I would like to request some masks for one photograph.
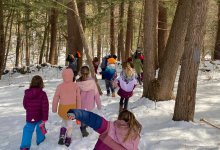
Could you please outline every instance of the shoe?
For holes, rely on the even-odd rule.
[[[122,105],[120,105],[119,108],[119,113],[123,111],[124,110]]]
[[[65,146],[69,147],[71,143],[71,138],[70,137],[66,137],[65,142]]]
[[[107,96],[110,96],[110,93],[107,93]]]
[[[29,148],[22,148],[19,150],[29,150]]]
[[[112,93],[112,97],[116,97],[115,93]]]
[[[60,129],[60,134],[58,144],[60,145],[64,145],[65,144],[66,134],[67,129],[63,127]]]
[[[86,131],[86,127],[80,127],[81,132],[83,137],[87,137],[89,134],[87,130]]]

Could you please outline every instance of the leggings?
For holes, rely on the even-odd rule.
[[[128,102],[129,98],[125,98],[121,97],[120,100],[120,105],[123,109],[127,109],[128,105]]]

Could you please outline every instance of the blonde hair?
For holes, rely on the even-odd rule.
[[[138,136],[139,136],[142,129],[142,125],[137,121],[133,113],[127,110],[124,110],[120,112],[118,118],[118,120],[123,120],[128,123],[129,127],[129,130],[125,138],[124,137],[124,142],[128,140],[129,139],[133,138],[136,139],[137,137]]]
[[[122,65],[122,67],[124,70],[126,77],[132,77],[134,74],[135,73],[133,67],[131,66],[133,65],[129,63],[131,62],[124,62]]]
[[[81,81],[85,81],[89,76],[90,72],[90,70],[88,66],[82,66],[80,71],[81,75],[81,77],[79,78]]]

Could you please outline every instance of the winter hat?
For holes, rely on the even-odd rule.
[[[113,58],[109,58],[108,60],[108,64],[115,64],[116,62],[117,61]]]

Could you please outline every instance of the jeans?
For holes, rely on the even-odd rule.
[[[36,142],[38,146],[41,142],[43,142],[45,138],[45,135],[43,134],[42,133],[39,126],[42,122],[43,121],[40,121],[35,123],[26,122],[26,124],[23,129],[22,141],[21,142],[20,148],[30,148],[31,146],[32,136],[35,128],[36,126]]]
[[[107,94],[110,94],[110,89],[112,93],[115,93],[115,89],[113,88],[112,81],[106,80],[105,81],[106,86]]]

